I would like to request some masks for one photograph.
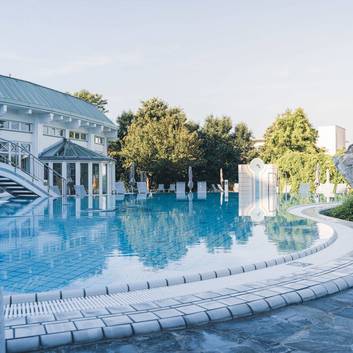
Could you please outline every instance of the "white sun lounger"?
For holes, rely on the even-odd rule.
[[[127,194],[127,193],[124,182],[122,181],[117,181],[119,182],[115,182],[115,191],[117,195],[123,195]]]
[[[336,189],[335,193],[338,194],[343,195],[341,194],[346,194],[348,190],[347,187],[347,185],[343,183],[340,183],[336,185]]]
[[[185,182],[177,182],[176,185],[176,196],[177,200],[184,200],[186,199],[185,186]]]
[[[220,185],[222,184],[217,184],[217,188],[218,188],[220,192],[224,192],[224,190],[222,186]]]
[[[171,192],[175,192],[176,190],[176,184],[170,184],[168,191]]]
[[[197,198],[200,199],[206,199],[207,197],[207,185],[206,181],[198,181],[197,184]]]
[[[87,193],[84,186],[82,185],[75,185],[74,187],[76,196],[80,197],[84,197],[87,196]]]
[[[138,194],[142,194],[147,195],[148,193],[147,186],[146,182],[137,182],[137,184]]]
[[[215,184],[211,184],[212,191],[215,192],[219,192],[219,190],[216,186]]]
[[[57,194],[57,195],[61,195],[61,193],[59,187],[56,185],[54,185],[49,188]]]
[[[164,184],[158,184],[157,192],[164,192],[165,190]]]
[[[301,198],[305,198],[309,197],[310,191],[310,184],[308,183],[301,183],[299,187],[299,195]]]

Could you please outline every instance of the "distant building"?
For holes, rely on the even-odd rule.
[[[254,148],[258,149],[262,147],[264,145],[265,141],[266,140],[262,137],[258,137],[260,138],[254,138],[253,140],[254,144]]]
[[[317,146],[325,149],[328,154],[332,155],[336,154],[338,150],[345,149],[346,147],[346,132],[345,128],[335,125],[331,125],[327,126],[318,126],[318,137]]]

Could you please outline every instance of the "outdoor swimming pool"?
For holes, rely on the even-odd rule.
[[[275,217],[265,217],[263,222],[253,222],[249,216],[239,216],[238,194],[230,194],[227,202],[216,193],[210,193],[205,200],[198,200],[195,194],[192,200],[176,200],[175,194],[156,194],[151,198],[137,200],[136,196],[100,198],[37,199],[33,201],[13,201],[0,205],[0,286],[4,287],[6,293],[22,293],[53,290],[60,288],[94,288],[116,283],[162,278],[207,271],[274,258],[278,255],[304,249],[322,241],[326,234],[321,234],[320,224],[294,217],[280,208]]]

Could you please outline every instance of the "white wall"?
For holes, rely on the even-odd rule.
[[[328,126],[322,126],[318,127],[318,137],[317,146],[325,149],[328,154],[333,155],[339,150],[346,147],[346,132],[344,128],[334,125]]]

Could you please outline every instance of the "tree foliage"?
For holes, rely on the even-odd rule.
[[[102,95],[97,93],[92,93],[87,90],[83,89],[81,90],[73,93],[72,95],[94,105],[101,111],[104,113],[108,112],[107,108],[106,108],[108,103],[106,99],[104,99]]]
[[[185,178],[187,173],[187,169],[189,165],[195,166],[200,163],[201,157],[198,138],[196,132],[190,132],[187,126],[187,120],[183,111],[179,108],[175,107],[171,107],[165,102],[157,98],[153,98],[142,103],[142,105],[138,110],[134,119],[128,130],[127,135],[123,138],[122,147],[120,154],[123,159],[124,168],[127,168],[132,162],[136,163],[139,170],[144,171],[153,176],[157,181],[166,182],[173,182],[179,178]]]
[[[308,153],[319,152],[316,146],[316,142],[318,134],[317,130],[314,129],[302,108],[298,108],[294,111],[288,110],[283,114],[278,116],[272,125],[267,129],[264,137],[265,139],[265,143],[261,151],[261,156],[264,161],[268,163],[276,161],[288,151]]]
[[[241,164],[246,164],[250,162],[254,158],[257,156],[257,153],[254,146],[254,139],[252,131],[248,127],[246,123],[240,122],[235,126],[234,131],[234,143],[239,155],[239,160]]]

